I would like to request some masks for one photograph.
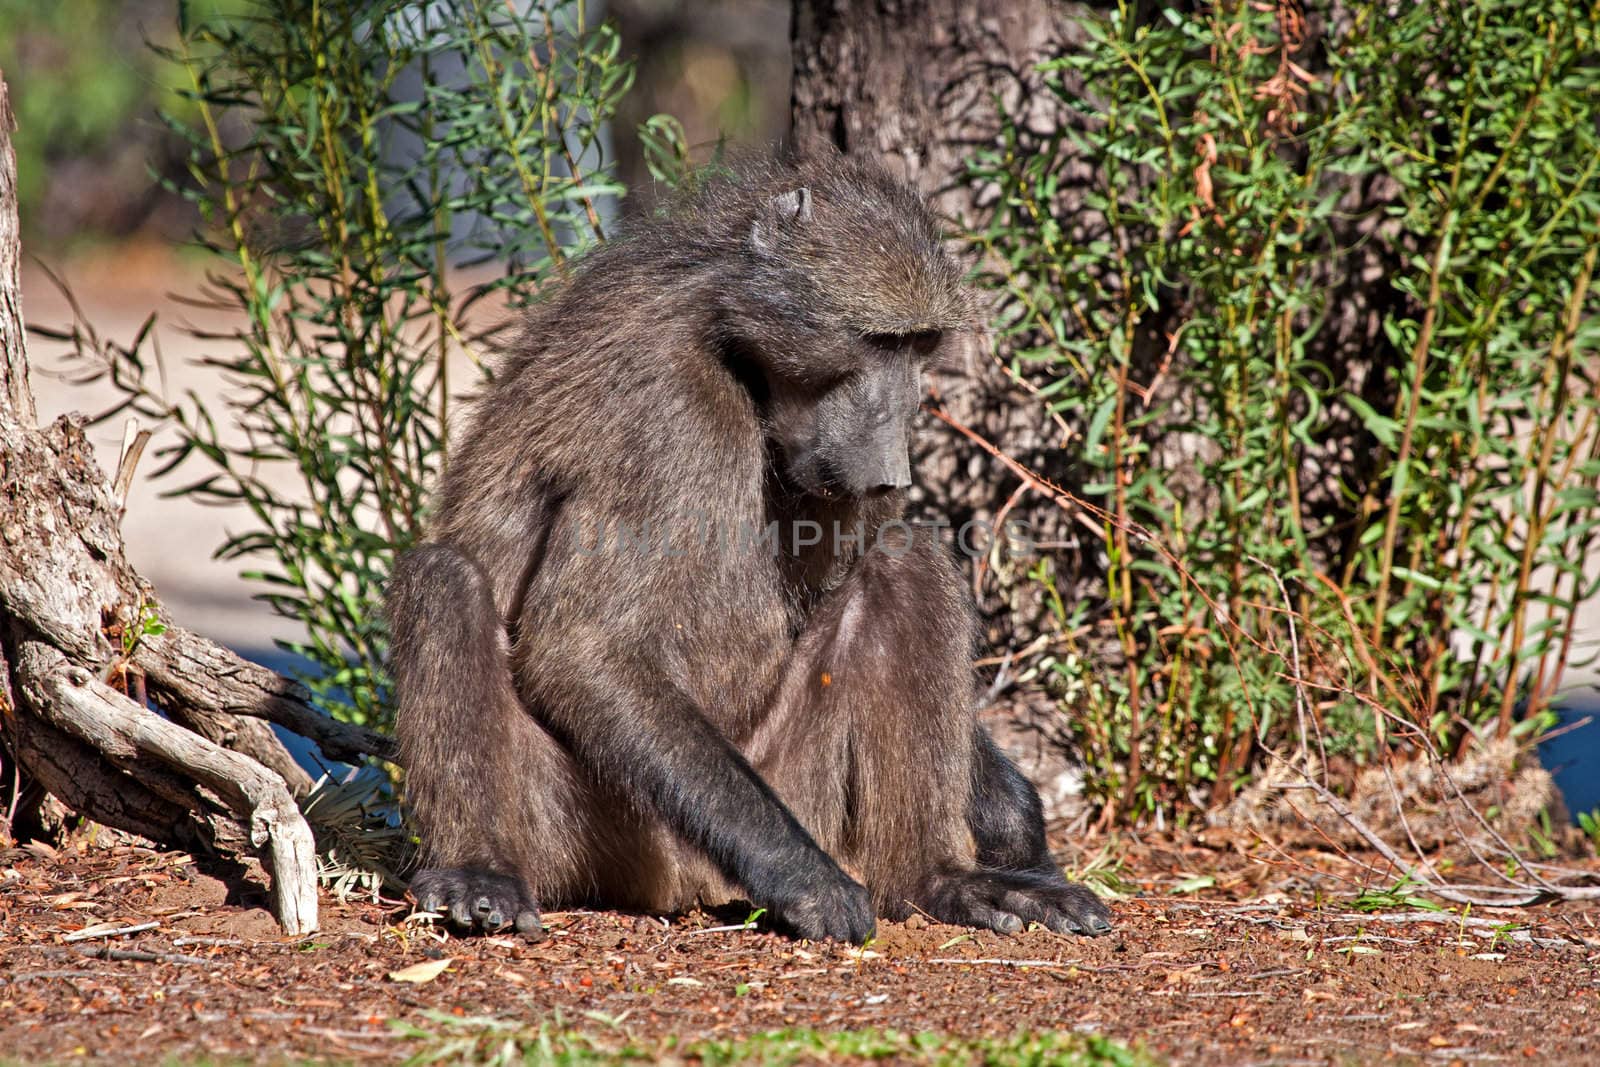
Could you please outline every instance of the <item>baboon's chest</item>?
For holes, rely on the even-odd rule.
[[[675,656],[682,673],[681,684],[710,719],[735,741],[746,735],[769,702],[791,644],[788,616],[780,599],[767,590],[765,595],[747,587],[742,593],[734,588],[705,596],[694,606],[699,613],[674,622]]]

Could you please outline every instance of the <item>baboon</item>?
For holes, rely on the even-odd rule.
[[[1089,889],[1066,880],[1048,855],[1038,794],[976,721],[974,609],[941,539],[902,522],[911,478],[908,444],[923,369],[974,329],[974,304],[921,199],[878,169],[835,157],[753,165],[703,181],[684,203],[589,254],[534,312],[453,446],[427,540],[396,565],[389,595],[398,738],[424,857],[412,889],[420,904],[465,928],[539,930],[539,906],[593,904],[662,913],[745,898],[797,937],[864,942],[876,921],[922,911],[936,920],[1009,932],[1035,921],[1059,932],[1106,933],[1110,912]]]

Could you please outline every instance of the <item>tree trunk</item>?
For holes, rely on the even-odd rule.
[[[973,223],[982,213],[963,173],[972,146],[995,143],[1001,127],[996,99],[1029,124],[1060,122],[1041,89],[1042,81],[1035,64],[1079,43],[1082,34],[1071,24],[1069,6],[1056,0],[990,0],[981,4],[955,0],[795,0],[793,19],[792,129],[796,143],[829,142],[845,153],[874,158],[923,191],[948,217]]]
[[[20,301],[20,236],[17,212],[16,163],[10,135],[16,126],[0,71],[0,404],[14,418],[27,425],[35,423],[35,412],[27,378],[27,367]]]
[[[35,427],[19,292],[19,239],[11,116],[4,79],[0,76],[0,738],[21,771],[79,814],[169,846],[232,860],[259,854],[271,876],[276,915],[289,933],[302,933],[317,927],[314,841],[294,799],[312,784],[273,734],[268,721],[286,725],[317,741],[333,759],[390,754],[388,740],[370,731],[330,721],[313,707],[304,688],[173,625],[148,585],[128,566],[120,535],[121,503],[84,438],[81,419],[65,416],[43,430]]]
[[[981,231],[989,217],[982,190],[967,178],[966,166],[974,149],[1001,143],[1002,110],[1024,129],[1046,134],[1073,120],[1044,86],[1037,64],[1080,46],[1085,36],[1071,16],[1081,7],[1054,0],[1004,0],[975,4],[954,0],[796,0],[792,30],[794,63],[792,118],[795,143],[830,143],[847,154],[874,159],[924,192],[954,232]],[[1058,479],[1069,475],[1057,425],[1002,364],[990,338],[970,347],[966,363],[936,376],[933,383],[950,416],[1035,470]],[[918,440],[919,496],[956,526],[973,519],[991,521],[1005,508],[1018,484],[969,441],[944,426],[932,425]],[[1018,634],[1034,635],[1044,620],[1035,589],[1026,603],[1006,599],[1017,590],[978,589],[992,644],[1005,647]],[[1061,542],[1074,537],[1064,513],[1048,502],[1024,497],[1006,515],[1030,523],[1038,541]],[[1088,169],[1065,165],[1057,176],[1062,202],[1070,212],[1091,176]]]
[[[1080,45],[1084,36],[1070,16],[1077,7],[1054,0],[795,0],[792,28],[793,61],[792,122],[795,144],[830,143],[847,154],[873,159],[922,190],[954,231],[981,230],[988,218],[981,191],[966,178],[966,165],[974,148],[1000,143],[1001,107],[1027,130],[1047,132],[1070,120],[1044,86],[1036,64]],[[935,375],[932,383],[949,415],[1034,470],[1071,485],[1060,433],[1043,406],[1014,380],[985,336],[962,365]],[[932,422],[916,443],[919,503],[959,526],[973,519],[993,523],[1017,491],[1019,482],[963,436]],[[1003,746],[1040,788],[1051,816],[1078,815],[1079,771],[1063,746],[1055,704],[1038,693],[1026,693],[985,716]],[[984,584],[973,581],[990,646],[1003,651],[1046,631],[1048,613],[1038,583]],[[1028,523],[1037,542],[1070,543],[1076,535],[1066,514],[1049,501],[1024,493],[1004,515]],[[1090,173],[1066,166],[1059,175],[1063,203],[1072,204]]]

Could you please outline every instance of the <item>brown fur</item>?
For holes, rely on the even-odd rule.
[[[935,538],[881,525],[904,514],[907,431],[921,367],[972,323],[972,305],[921,201],[880,172],[832,157],[797,165],[769,164],[706,183],[696,198],[595,253],[528,321],[521,344],[499,370],[450,459],[429,541],[397,566],[390,597],[399,738],[427,868],[415,881],[419,899],[465,925],[537,927],[537,906],[590,903],[667,912],[744,896],[801,936],[864,939],[875,915],[902,916],[915,906],[946,920],[1013,930],[1024,921],[1101,933],[1108,913],[1090,893],[1063,880],[1045,852],[1037,796],[975,723],[972,610],[954,567]],[[587,550],[619,524],[664,538],[668,551]],[[782,551],[741,551],[730,533],[777,530]],[[839,551],[831,531],[861,522],[866,538]],[[809,520],[823,525],[821,545],[795,547]],[[723,538],[696,536],[698,519]]]

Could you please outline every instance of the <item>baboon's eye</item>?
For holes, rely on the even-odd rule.
[[[871,346],[889,352],[910,352],[922,357],[930,356],[940,345],[943,336],[940,330],[924,330],[905,333],[870,332],[863,334],[863,339]]]

